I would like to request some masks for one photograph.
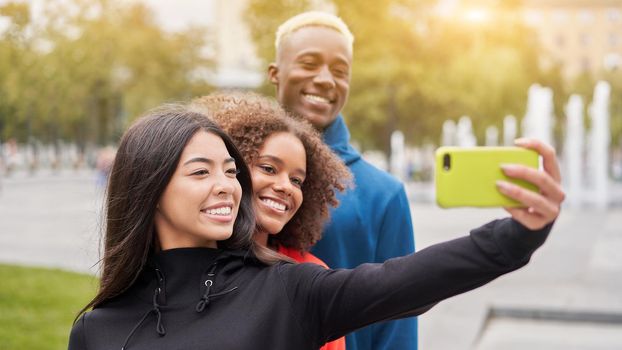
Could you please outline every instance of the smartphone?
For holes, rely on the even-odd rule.
[[[535,151],[518,147],[442,147],[436,150],[435,159],[435,179],[436,201],[439,206],[444,208],[459,207],[522,207],[522,204],[500,193],[496,186],[496,180],[504,180],[533,191],[538,191],[537,186],[526,181],[509,178],[502,172],[501,165],[506,164],[519,164],[538,169],[539,165],[539,154]]]

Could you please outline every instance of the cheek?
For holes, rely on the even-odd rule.
[[[302,69],[295,69],[297,70],[292,70],[289,75],[282,80],[280,81],[286,85],[292,87],[296,85],[304,83],[312,74]]]
[[[170,211],[176,207],[175,202],[175,198],[179,197],[182,194],[175,188],[175,184],[170,183],[165,189],[158,202],[157,207],[159,210],[165,213]]]
[[[294,196],[297,206],[296,211],[295,209],[294,214],[299,210],[303,202],[304,198],[302,191],[303,190],[296,190],[293,195],[295,195]]]
[[[349,82],[346,80],[342,80],[338,85],[339,90],[342,92],[343,96],[347,98],[349,91]]]
[[[254,192],[260,188],[261,188],[262,180],[262,175],[259,171],[255,170],[252,170],[251,173],[251,181],[253,189]]]

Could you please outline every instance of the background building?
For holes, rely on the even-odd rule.
[[[542,56],[541,62],[546,68],[556,64],[560,64],[565,77],[570,78],[585,72],[596,74],[605,70],[611,70],[618,69],[622,63],[622,1],[618,0],[525,0],[524,5],[524,19],[527,25],[535,29],[542,47]]]
[[[216,49],[215,59],[216,63],[216,71],[214,76],[210,79],[212,84],[224,88],[256,88],[262,83],[265,73],[261,63],[256,54],[254,46],[247,27],[244,21],[244,13],[247,4],[247,0],[214,1],[214,18],[212,30],[215,35]]]

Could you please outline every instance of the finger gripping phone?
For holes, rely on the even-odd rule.
[[[516,147],[442,147],[436,150],[435,159],[435,181],[436,201],[439,206],[444,208],[459,207],[522,207],[522,204],[500,193],[496,185],[496,180],[504,180],[533,191],[538,191],[537,186],[526,181],[508,177],[502,172],[501,164],[518,164],[538,169],[539,165],[539,154],[532,150]]]

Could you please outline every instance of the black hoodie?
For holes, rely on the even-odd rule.
[[[432,246],[409,256],[392,259],[382,264],[364,264],[352,270],[328,270],[318,265],[282,263],[266,266],[246,252],[201,248],[184,248],[167,250],[153,256],[134,285],[124,293],[83,315],[72,328],[68,349],[108,350],[113,349],[317,349],[326,342],[341,337],[354,330],[375,322],[420,314],[439,301],[475,288],[526,264],[532,254],[546,239],[551,225],[535,233],[509,218],[492,222],[472,231],[470,235]]]

